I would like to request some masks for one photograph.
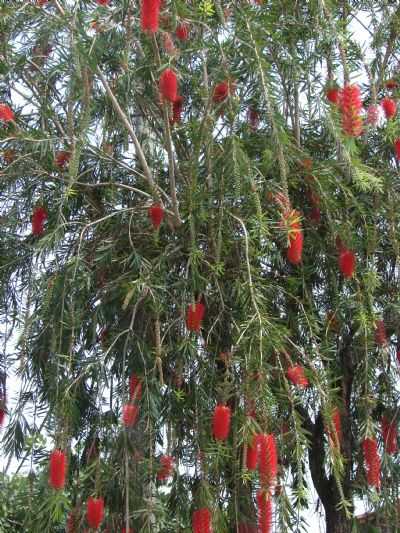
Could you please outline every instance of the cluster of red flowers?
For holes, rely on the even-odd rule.
[[[104,518],[104,498],[97,498],[89,497],[87,504],[87,510],[86,515],[88,526],[96,530],[98,529]]]
[[[300,217],[300,213],[294,210],[287,215],[289,220],[289,245],[287,249],[287,258],[290,263],[296,265],[300,263],[302,259],[303,244],[304,238],[303,232],[301,226]]]
[[[273,434],[260,434],[257,439],[259,449],[258,464],[261,486],[271,492],[276,482],[278,467],[278,456],[276,442],[275,438]]]
[[[213,96],[213,102],[216,104],[220,104],[224,102],[228,97],[234,93],[235,89],[235,85],[233,82],[229,81],[224,81],[217,84],[214,89]]]
[[[56,167],[63,169],[69,161],[71,157],[71,152],[63,150],[56,153],[54,162]]]
[[[386,118],[389,119],[394,118],[397,112],[397,106],[396,102],[392,98],[386,97],[382,100],[381,105],[384,111]]]
[[[123,424],[127,427],[132,427],[136,424],[139,413],[139,407],[137,403],[141,400],[142,396],[142,384],[140,378],[135,374],[131,374],[129,381],[129,392],[130,402],[122,406],[122,418]]]
[[[47,210],[43,207],[38,206],[34,210],[32,216],[32,234],[36,236],[39,236],[43,234],[44,228],[44,224],[48,217]]]
[[[197,302],[193,304],[190,304],[187,310],[186,321],[186,326],[189,331],[199,332],[200,330],[201,324],[205,314],[205,305],[201,302]]]
[[[377,488],[378,490],[380,487],[380,480],[381,462],[380,457],[378,453],[378,448],[377,443],[375,438],[366,437],[362,444],[363,451],[366,468],[367,481],[369,485]]]
[[[389,420],[387,416],[383,416],[381,422],[381,426],[384,445],[386,453],[391,454],[395,454],[398,450],[397,435],[397,422],[395,419]]]
[[[164,481],[168,479],[172,475],[174,467],[174,460],[172,456],[168,455],[164,455],[160,457],[160,467],[157,473],[157,479],[160,481]]]
[[[158,31],[159,25],[159,20],[160,8],[161,0],[142,0],[141,13],[141,26],[142,30],[150,33],[154,33]]]
[[[356,257],[353,251],[343,247],[340,251],[338,260],[339,268],[344,277],[348,279],[352,278],[354,274],[356,265]]]
[[[385,346],[387,343],[387,338],[385,324],[383,320],[377,320],[375,324],[375,341],[378,346]]]
[[[52,488],[58,490],[63,489],[65,485],[66,471],[67,461],[66,456],[64,452],[58,449],[57,449],[52,452],[50,456],[49,475],[49,483]]]
[[[157,230],[160,226],[164,218],[164,210],[161,204],[157,202],[151,205],[148,210],[148,214],[153,226],[153,228]]]
[[[201,508],[193,512],[192,519],[192,527],[193,533],[212,533],[211,524],[212,523],[211,516],[211,511],[207,508]]]
[[[301,388],[306,388],[309,384],[309,382],[307,378],[304,373],[304,368],[300,365],[293,365],[287,369],[287,378],[295,385]]]
[[[186,23],[182,22],[183,23],[179,23],[176,29],[175,33],[178,39],[182,41],[186,41],[189,37],[189,27]]]
[[[215,439],[223,441],[227,439],[229,434],[230,429],[231,417],[231,408],[225,405],[220,404],[215,407],[212,423],[213,434]]]
[[[2,103],[0,103],[0,121],[7,122],[13,121],[14,119],[14,113],[10,107],[6,104]]]
[[[261,490],[257,493],[257,497],[258,519],[258,529],[259,533],[270,533],[272,525],[272,503],[271,494],[266,491]]]
[[[346,85],[341,92],[340,103],[340,107],[342,119],[342,129],[349,137],[357,137],[361,135],[362,131],[362,119],[361,115],[362,105],[360,88],[356,85]]]
[[[246,466],[248,470],[254,470],[257,468],[258,460],[258,446],[257,435],[254,435],[251,443],[247,445]]]

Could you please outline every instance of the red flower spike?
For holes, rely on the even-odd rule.
[[[259,533],[270,533],[272,526],[272,502],[271,495],[264,491],[258,491],[256,499],[257,500],[258,516],[258,529]]]
[[[122,409],[122,418],[123,424],[127,427],[133,427],[136,423],[139,412],[139,408],[137,405],[131,404],[125,404]]]
[[[0,120],[5,122],[9,122],[14,120],[14,113],[10,107],[6,104],[2,103],[0,103]]]
[[[177,26],[175,34],[177,38],[182,41],[186,41],[189,37],[189,28],[187,24],[185,23],[181,23]]]
[[[142,31],[147,31],[151,33],[154,33],[158,31],[159,25],[160,0],[142,0],[141,11],[141,27]]]
[[[212,423],[213,434],[215,439],[218,440],[225,441],[228,437],[230,429],[231,417],[231,410],[228,406],[219,404],[215,408]]]
[[[342,128],[345,134],[351,137],[357,137],[361,135],[362,131],[362,118],[360,114],[362,107],[361,95],[359,87],[356,85],[346,85],[343,90],[340,104],[342,116]]]
[[[298,365],[294,365],[294,366],[289,367],[287,371],[287,377],[292,383],[300,388],[304,388],[308,386],[309,384],[308,380],[305,375],[304,373],[304,369],[302,366]]]
[[[398,86],[398,85],[397,81],[393,79],[390,79],[385,82],[385,85],[388,90],[392,90],[397,88]]]
[[[371,105],[368,107],[367,114],[367,118],[366,120],[367,124],[371,125],[372,126],[376,126],[379,120],[379,107],[375,105]]]
[[[260,119],[258,111],[254,108],[250,107],[248,111],[248,122],[252,130],[255,131],[257,130],[259,125]]]
[[[43,234],[44,230],[44,224],[48,217],[47,210],[43,207],[36,207],[33,212],[31,221],[32,223],[32,234],[36,236],[39,236]]]
[[[216,85],[214,89],[213,96],[213,102],[217,104],[223,103],[234,91],[234,84],[230,82],[226,81],[225,81]]]
[[[99,6],[100,5],[106,6],[110,4],[110,0],[96,0],[96,2]]]
[[[387,454],[393,454],[397,453],[398,449],[397,436],[397,424],[396,420],[389,420],[386,416],[382,416],[381,425],[382,435],[384,443],[384,447]]]
[[[178,87],[177,77],[175,73],[172,69],[167,68],[163,72],[160,77],[159,82],[159,87],[160,93],[163,99],[172,103],[177,99],[178,93],[177,95]]]
[[[340,412],[338,408],[335,408],[332,415],[332,423],[334,427],[335,433],[335,434],[330,430],[328,430],[329,439],[334,447],[339,446],[340,449],[340,445],[341,447],[343,437],[341,423],[341,417]]]
[[[54,160],[55,165],[59,168],[64,168],[69,161],[71,157],[71,153],[67,151],[58,151],[55,156],[55,162]]]
[[[326,90],[326,95],[327,99],[330,103],[335,105],[339,105],[341,98],[341,89],[338,87],[332,87]]]
[[[3,424],[5,419],[6,414],[5,409],[0,407],[0,426],[1,428]]]
[[[368,485],[375,487],[378,489],[380,488],[380,479],[381,461],[378,452],[378,448],[377,443],[375,438],[365,438],[362,444],[363,451],[366,468],[366,472]]]
[[[211,511],[207,508],[201,508],[193,512],[192,519],[192,529],[193,533],[212,533],[211,524],[212,520],[211,519]]]
[[[135,400],[140,401],[142,397],[142,384],[140,379],[136,374],[132,374],[129,380],[129,384],[130,400],[133,401]]]
[[[387,344],[387,338],[385,325],[383,320],[377,320],[375,324],[375,341],[378,346],[386,346]]]
[[[178,95],[174,103],[173,104],[173,115],[171,120],[171,124],[178,123],[182,122],[181,121],[181,116],[183,108],[183,97]]]
[[[394,146],[396,159],[400,160],[400,138],[399,138],[394,141]]]
[[[197,302],[197,303],[189,305],[187,312],[186,321],[186,326],[189,331],[200,332],[201,323],[204,317],[205,313],[205,306],[202,302]]]
[[[104,517],[104,498],[97,498],[89,497],[87,504],[87,511],[86,516],[89,527],[90,527],[96,530],[102,522]]]
[[[174,460],[172,456],[166,455],[164,455],[160,457],[160,468],[158,472],[157,473],[157,479],[160,481],[164,481],[168,479],[172,475],[174,467]]]
[[[151,220],[153,227],[157,230],[160,226],[164,218],[164,210],[161,204],[157,203],[154,203],[154,204],[150,206],[148,210],[148,214]]]
[[[397,112],[397,106],[396,102],[392,99],[388,97],[386,97],[382,100],[381,105],[384,111],[386,118],[389,119],[394,118]]]
[[[289,241],[289,245],[286,253],[288,261],[293,265],[297,265],[301,263],[304,238],[300,223],[293,223],[290,228]]]
[[[340,252],[338,261],[339,263],[339,268],[344,277],[348,279],[352,278],[354,274],[356,265],[356,257],[353,251],[343,248]]]
[[[263,487],[272,490],[276,482],[278,467],[278,455],[275,437],[273,434],[260,434],[257,439],[259,453],[258,462],[258,466],[260,477],[260,481]]]
[[[55,450],[50,454],[49,477],[49,483],[52,488],[58,490],[63,489],[65,485],[66,470],[66,466],[67,462],[65,453],[60,450]]]
[[[248,444],[247,449],[246,462],[246,466],[248,470],[254,470],[257,468],[258,458],[258,439],[257,435],[254,435],[251,444]]]

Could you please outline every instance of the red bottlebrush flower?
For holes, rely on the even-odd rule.
[[[202,508],[193,512],[192,519],[192,529],[193,533],[212,533],[211,524],[211,511],[207,508]]]
[[[343,434],[342,435],[341,419],[340,412],[338,408],[335,408],[332,414],[332,423],[334,428],[334,432],[330,430],[328,430],[329,439],[334,447],[339,446],[340,449],[340,447],[342,442]]]
[[[178,87],[177,77],[175,73],[172,69],[168,68],[162,72],[159,81],[159,87],[160,93],[163,99],[173,103],[176,99],[178,95],[177,93]]]
[[[62,489],[65,485],[66,469],[67,460],[64,452],[60,450],[55,450],[50,454],[49,477],[49,483],[52,488],[58,490]]]
[[[390,90],[396,89],[398,86],[398,85],[397,81],[393,79],[390,79],[385,82],[385,84],[386,88]]]
[[[6,104],[2,103],[0,103],[0,120],[5,122],[9,122],[13,120],[14,120],[14,113],[10,107]]]
[[[398,160],[400,160],[400,138],[399,138],[394,141],[394,143],[395,155]]]
[[[125,404],[122,409],[122,418],[123,424],[127,427],[133,427],[136,423],[139,411],[139,407],[137,405],[131,404]]]
[[[0,407],[0,426],[1,428],[3,424],[5,419],[6,414],[5,409]]]
[[[89,497],[87,503],[87,511],[86,516],[89,527],[90,527],[96,530],[100,525],[103,520],[104,516],[104,498],[97,498]]]
[[[367,124],[371,125],[372,126],[376,126],[379,120],[379,107],[375,105],[371,105],[368,107],[367,114],[367,118],[366,120]]]
[[[367,472],[366,471],[368,485],[373,486],[379,489],[380,485],[380,477],[381,461],[378,452],[378,448],[377,443],[375,438],[367,438],[363,441],[362,445],[364,456],[365,463]]]
[[[251,444],[248,444],[247,449],[246,462],[246,466],[248,470],[254,470],[257,468],[258,458],[258,439],[257,435],[254,435]]]
[[[172,124],[181,122],[181,116],[183,108],[183,97],[178,95],[174,103],[173,104],[173,114],[171,122]]]
[[[44,228],[44,224],[48,217],[47,210],[43,207],[36,207],[33,212],[31,221],[32,223],[32,234],[36,236],[43,234]]]
[[[215,407],[212,423],[213,434],[215,439],[223,441],[227,439],[229,434],[230,429],[231,417],[231,408],[225,405],[220,404]]]
[[[377,320],[375,324],[375,341],[378,346],[383,346],[387,345],[387,338],[385,325],[383,320]]]
[[[136,401],[134,400],[140,401],[142,397],[142,385],[141,380],[136,374],[132,374],[130,377],[129,382],[130,400],[132,401]]]
[[[186,41],[189,37],[189,26],[185,23],[181,23],[177,26],[175,34],[177,38],[182,41]]]
[[[271,495],[267,492],[260,490],[257,494],[258,520],[258,529],[259,533],[270,533],[272,526],[272,502]]]
[[[287,371],[287,378],[295,385],[301,388],[303,388],[307,387],[309,383],[307,378],[304,373],[304,369],[302,366],[298,365],[294,365],[294,366],[289,367]]]
[[[398,450],[397,435],[397,424],[396,420],[390,420],[385,416],[383,416],[381,421],[382,437],[383,435],[384,446],[386,453],[391,454],[395,454]]]
[[[326,90],[326,94],[327,100],[331,103],[335,105],[339,105],[341,98],[341,89],[338,87],[331,87]]]
[[[96,2],[99,6],[100,5],[106,6],[110,4],[110,0],[96,0]]]
[[[257,129],[259,125],[260,119],[258,111],[254,108],[250,107],[248,111],[248,120],[250,127],[253,131],[257,130]]]
[[[174,467],[174,460],[172,456],[166,455],[164,455],[160,457],[160,468],[158,472],[157,473],[157,478],[159,481],[163,481],[167,479],[172,475]]]
[[[278,468],[278,456],[276,442],[275,438],[273,434],[262,434],[257,437],[259,455],[258,460],[258,467],[262,486],[271,490],[275,486]]]
[[[154,203],[154,204],[150,206],[148,210],[148,214],[151,220],[154,229],[158,229],[160,226],[163,220],[164,216],[164,210],[161,204],[159,203]]]
[[[69,161],[71,157],[71,153],[67,151],[58,151],[55,156],[55,165],[60,168],[64,168]]]
[[[348,279],[352,278],[354,274],[356,265],[356,257],[353,251],[343,248],[340,252],[338,261],[339,263],[339,268],[344,277]]]
[[[389,119],[393,118],[396,115],[397,111],[397,106],[396,102],[392,99],[388,97],[386,97],[382,100],[381,105],[384,111],[386,118]]]
[[[151,33],[154,33],[158,31],[159,25],[160,0],[142,0],[141,11],[141,27],[142,31],[147,31]]]
[[[357,137],[361,135],[362,131],[362,118],[360,114],[362,107],[361,95],[359,87],[356,85],[346,85],[343,90],[340,105],[341,105],[342,121],[342,128],[346,135],[353,137]]]
[[[205,305],[201,302],[197,302],[197,303],[189,305],[187,312],[186,321],[186,326],[189,331],[200,332],[201,323],[204,317],[205,313]]]
[[[285,210],[282,216],[282,220],[281,222],[284,227],[288,228],[288,233],[289,245],[286,252],[287,258],[291,264],[296,265],[300,263],[302,259],[302,255],[303,245],[304,238],[300,220],[299,221],[300,213],[295,210]]]
[[[225,101],[228,97],[230,93],[230,87],[229,82],[225,81],[216,85],[214,89],[213,98],[214,103],[219,104]]]

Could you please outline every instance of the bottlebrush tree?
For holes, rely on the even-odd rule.
[[[355,503],[362,499],[383,523],[398,524],[399,465],[397,435],[400,338],[399,271],[399,121],[397,111],[400,77],[399,9],[395,2],[252,0],[109,0],[10,0],[1,5],[0,88],[1,177],[0,182],[0,328],[2,344],[0,387],[1,456],[9,475],[29,472],[29,486],[17,500],[29,512],[1,515],[5,531],[108,531],[177,532],[310,531],[304,512],[311,503],[311,483],[323,505],[328,533],[349,533],[355,525]]]

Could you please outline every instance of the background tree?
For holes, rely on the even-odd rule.
[[[82,531],[89,526],[103,531],[202,532],[234,532],[270,531],[272,507],[277,531],[309,530],[300,513],[309,503],[308,471],[325,510],[328,533],[351,532],[355,499],[361,497],[387,521],[398,524],[399,463],[397,456],[399,305],[399,126],[396,118],[398,36],[400,9],[392,1],[282,1],[168,0],[28,1],[8,1],[1,5],[0,105],[2,161],[0,188],[1,230],[0,235],[1,319],[4,344],[0,398],[4,457],[15,457],[33,472],[17,494],[26,496],[26,513],[0,515],[8,531]],[[21,387],[14,407],[7,386],[16,371]]]

